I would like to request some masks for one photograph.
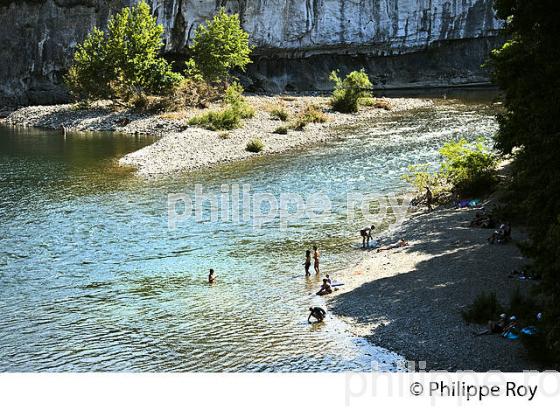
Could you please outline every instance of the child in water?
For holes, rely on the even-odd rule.
[[[315,244],[315,246],[313,246],[314,253],[313,251],[314,265],[314,269],[316,274],[318,275],[320,274],[319,265],[320,251],[319,253],[318,248]]]
[[[304,264],[305,268],[305,276],[310,276],[309,267],[310,269],[311,263],[311,252],[310,250],[306,250],[306,260]]]
[[[331,286],[327,280],[328,279],[323,279],[323,284],[322,284],[320,289],[316,294],[316,295],[321,296],[328,294],[331,294],[333,291]]]
[[[216,279],[216,276],[214,272],[214,269],[210,269],[208,278],[208,282],[211,284],[215,283]]]

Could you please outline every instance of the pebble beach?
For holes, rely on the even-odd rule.
[[[140,114],[125,110],[115,111],[106,106],[93,109],[81,110],[72,105],[36,106],[19,109],[8,116],[5,121],[7,125],[44,128],[71,131],[105,131],[141,135],[152,135],[161,137],[157,142],[138,151],[128,154],[119,160],[120,165],[134,168],[139,175],[151,177],[187,171],[250,158],[259,155],[267,155],[284,152],[299,147],[311,146],[342,135],[337,129],[341,127],[350,126],[394,113],[433,106],[433,101],[426,99],[398,98],[381,100],[387,108],[364,107],[356,114],[335,113],[328,109],[328,98],[316,96],[248,96],[247,100],[257,111],[253,118],[245,120],[242,127],[231,131],[213,131],[188,125],[188,119],[205,111],[194,109],[178,113],[156,114]],[[310,105],[320,106],[327,116],[326,123],[309,123],[303,131],[289,130],[287,134],[275,134],[273,130],[290,123],[271,118],[270,110],[281,107],[293,117]],[[246,143],[258,137],[264,142],[264,150],[257,154],[246,151]],[[214,105],[205,110],[215,110],[221,107]]]

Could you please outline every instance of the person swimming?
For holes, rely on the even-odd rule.
[[[213,268],[209,270],[208,281],[210,284],[215,283],[216,279],[216,276]]]
[[[376,227],[372,224],[369,228],[367,227],[360,230],[360,234],[362,237],[362,248],[366,249],[366,243],[368,248],[369,248],[369,243],[372,238],[372,234]]]
[[[326,311],[323,308],[319,307],[310,307],[309,309],[310,313],[308,317],[308,322],[311,323],[310,319],[312,318],[310,317],[316,318],[317,322],[321,322],[325,319],[326,315]]]
[[[311,275],[309,270],[311,265],[311,252],[310,250],[306,250],[306,260],[304,264],[305,270],[305,276],[309,276]]]
[[[331,285],[329,284],[327,279],[323,279],[323,285],[322,283],[320,290],[315,294],[319,296],[320,296],[332,293],[333,291]]]
[[[318,248],[316,245],[314,246],[313,247],[314,269],[316,274],[319,275],[320,273],[319,264],[320,264],[319,260],[320,256],[320,251],[319,253]]]

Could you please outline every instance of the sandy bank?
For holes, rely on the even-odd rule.
[[[340,126],[347,126],[404,111],[431,106],[433,102],[429,100],[399,98],[386,100],[391,107],[390,111],[378,108],[365,107],[357,114],[341,114],[328,111],[328,101],[327,97],[305,96],[292,97],[280,96],[271,97],[263,96],[250,96],[246,98],[257,110],[254,118],[246,120],[243,127],[229,132],[217,132],[187,125],[187,120],[202,111],[194,110],[177,113],[158,115],[139,114],[128,111],[115,112],[107,108],[79,110],[70,105],[26,107],[11,114],[6,120],[7,125],[40,127],[45,128],[84,131],[112,131],[131,134],[149,134],[163,137],[155,143],[136,152],[127,155],[118,162],[122,165],[135,167],[140,175],[149,176],[179,172],[249,158],[256,155],[263,155],[282,152],[298,147],[315,144],[340,136]],[[276,128],[289,123],[271,119],[270,109],[281,107],[293,116],[310,104],[316,104],[327,110],[328,122],[321,124],[309,124],[304,131],[291,131],[286,135],[272,133]],[[257,137],[263,140],[265,147],[264,151],[258,154],[250,153],[245,150],[247,142]],[[215,106],[208,109],[218,109]]]
[[[352,324],[356,332],[375,344],[401,354],[408,360],[425,361],[428,369],[438,370],[515,371],[538,368],[536,364],[529,362],[520,342],[507,340],[495,335],[475,337],[473,333],[484,329],[483,326],[465,324],[459,312],[483,291],[494,291],[502,303],[507,306],[511,292],[518,286],[524,291],[534,284],[507,277],[511,269],[519,269],[526,262],[515,244],[489,245],[486,240],[492,231],[467,227],[477,211],[446,208],[429,213],[417,212],[385,242],[389,243],[401,236],[410,242],[409,247],[378,253],[373,250],[366,251],[362,261],[356,265],[336,274],[336,278],[346,283],[329,302],[333,312]],[[513,232],[514,241],[522,240],[526,236],[514,227]]]

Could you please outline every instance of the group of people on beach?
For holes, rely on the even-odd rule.
[[[508,318],[508,317],[505,313],[501,313],[498,320],[488,320],[488,329],[476,334],[479,336],[490,334],[500,334],[505,337],[511,332],[515,332],[517,328],[517,317],[514,315]]]
[[[508,221],[504,221],[498,224],[492,215],[485,214],[484,209],[481,211],[476,213],[475,217],[470,223],[470,227],[477,227],[485,229],[494,229],[498,225],[498,229],[493,232],[487,240],[491,244],[497,243],[502,244],[509,242],[511,239],[511,225]]]
[[[509,317],[504,313],[500,314],[499,318],[495,321],[492,320],[488,321],[488,325],[487,329],[475,335],[478,336],[493,334],[498,334],[507,339],[514,340],[519,338],[523,334],[529,336],[533,336],[539,332],[539,323],[542,322],[543,316],[541,312],[536,314],[536,320],[534,321],[534,325],[527,326],[520,328],[517,317],[513,315]]]

